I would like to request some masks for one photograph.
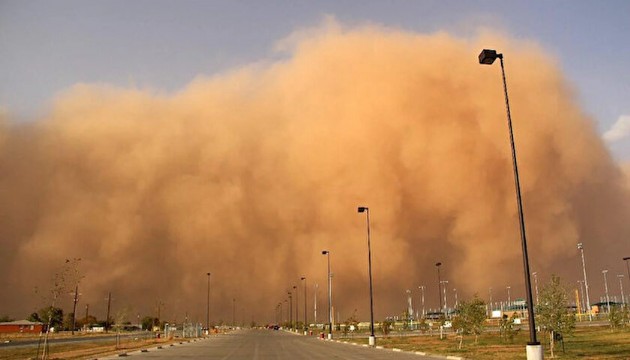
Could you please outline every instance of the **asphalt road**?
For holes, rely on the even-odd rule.
[[[218,359],[224,360],[255,359],[349,359],[391,359],[395,360],[416,359],[445,359],[445,357],[437,357],[423,356],[419,354],[345,344],[290,333],[282,331],[264,330],[239,330],[234,332],[220,335],[194,342],[171,346],[167,346],[161,349],[153,348],[145,352],[136,351],[128,353],[126,358],[137,359]],[[107,357],[101,359],[120,359],[119,355]]]

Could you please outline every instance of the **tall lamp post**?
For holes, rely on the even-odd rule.
[[[483,49],[479,55],[478,59],[480,64],[491,65],[498,57],[500,61],[503,83],[509,133],[511,147],[516,196],[519,219],[524,271],[529,322],[530,341],[527,345],[526,350],[528,360],[537,359],[543,359],[543,352],[541,344],[537,341],[531,284],[527,246],[524,216],[523,211],[519,177],[514,139],[507,87],[503,58],[503,54],[498,53],[494,50],[487,49]]]
[[[326,255],[327,256],[328,268],[328,313],[329,327],[328,340],[332,339],[332,280],[330,260],[330,251],[326,250],[322,250],[322,255]]]
[[[305,278],[304,276],[299,279],[303,281],[304,281],[304,328],[305,336],[308,328],[307,311],[307,289],[306,276]]]
[[[296,300],[295,315],[296,313],[295,329],[297,332],[299,321],[299,296],[297,288],[297,286],[293,286],[292,288],[294,289],[293,292],[295,295]]]
[[[236,310],[235,312],[236,306],[236,300],[237,299],[233,298],[233,327],[236,328],[235,314]]]
[[[437,269],[438,281],[438,289],[439,307],[439,311],[441,314],[442,310],[442,303],[441,284],[440,271],[440,267],[442,264],[441,262],[437,262],[435,265]]]
[[[209,318],[210,298],[210,277],[211,273],[209,271],[207,274],[207,304],[206,328],[208,332],[208,334],[210,333],[209,326]]]
[[[367,215],[367,232],[368,254],[368,270],[369,278],[370,300],[370,328],[371,334],[369,338],[369,346],[375,346],[374,320],[373,301],[372,269],[371,254],[370,234],[369,207],[358,207],[358,212],[361,213],[365,212]]]
[[[622,306],[625,306],[625,297],[623,289],[622,280],[624,276],[624,275],[621,274],[617,275],[617,276],[619,280],[620,289],[621,295]]]
[[[293,316],[292,298],[292,294],[289,290],[288,294],[289,300],[289,314],[290,328],[293,329],[293,319],[292,314]]]
[[[607,278],[607,274],[608,270],[602,270],[603,275],[605,284],[605,290],[607,306],[607,313],[610,314],[610,302],[608,290]]]
[[[628,276],[628,280],[630,283],[630,267],[629,263],[630,257],[624,257],[623,259],[626,264]],[[628,301],[630,304],[630,299]]]
[[[421,289],[421,294],[422,312],[422,318],[424,318],[425,314],[425,299],[424,297],[425,287],[426,286],[422,285],[417,288]]]
[[[579,280],[577,281],[580,287],[581,302],[581,307],[582,311],[579,313],[584,313],[584,312],[586,309],[584,295],[584,288],[583,284],[584,282],[583,280]],[[581,318],[580,319],[581,321]]]
[[[586,310],[588,313],[589,317],[589,321],[592,321],[592,315],[590,301],[589,293],[589,289],[586,272],[585,263],[584,251],[583,244],[578,242],[577,247],[581,253],[582,266],[583,272],[584,282],[586,297]]]
[[[444,299],[444,313],[446,317],[448,314],[447,295],[447,286],[448,282],[447,280],[443,280],[441,283],[443,284],[442,287]]]
[[[455,288],[453,289],[455,296],[455,303],[454,308],[457,308],[458,306],[458,296],[457,289]]]

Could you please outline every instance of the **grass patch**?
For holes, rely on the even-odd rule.
[[[94,341],[70,343],[53,343],[49,345],[49,359],[92,359],[98,357],[147,348],[181,341],[181,339],[167,340],[169,339],[137,339],[121,339],[121,342],[117,348],[115,339],[108,341]],[[36,359],[37,353],[37,346],[33,347],[0,348],[0,360],[27,359]],[[38,356],[41,356],[41,348]]]
[[[520,332],[512,342],[503,342],[497,333],[486,333],[480,336],[477,344],[474,344],[474,336],[465,337],[462,349],[458,351],[459,338],[453,334],[448,334],[444,339],[440,340],[439,335],[401,336],[394,334],[388,337],[377,337],[377,345],[389,348],[397,348],[408,351],[418,351],[433,354],[457,356],[477,360],[511,360],[526,359],[525,346],[529,339],[528,332]],[[557,342],[554,351],[555,358],[568,359],[630,359],[630,333],[629,329],[613,332],[607,327],[577,328],[572,336],[564,337],[564,353],[562,348],[562,344]],[[538,339],[542,343],[546,358],[550,358],[548,337]],[[367,338],[355,338],[343,340],[367,345]]]

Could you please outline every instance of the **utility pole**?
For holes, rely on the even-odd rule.
[[[317,324],[317,300],[318,284],[316,283],[314,287],[315,287],[314,296],[314,322],[316,326]]]
[[[89,304],[86,304],[85,322],[85,324],[86,329],[88,325],[89,309]]]
[[[72,325],[71,334],[74,335],[74,331],[76,326],[76,308],[78,300],[78,282],[75,287],[74,297],[73,304],[73,313],[72,317],[73,317]]]
[[[107,313],[105,329],[106,333],[108,333],[109,328],[109,324],[111,305],[111,292],[109,292],[108,295],[108,300]],[[159,310],[158,311],[159,313]],[[159,318],[159,315],[158,316]]]

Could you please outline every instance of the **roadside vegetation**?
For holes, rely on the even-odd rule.
[[[513,337],[511,341],[504,340],[494,328],[494,332],[485,332],[477,337],[477,342],[471,341],[460,348],[461,340],[459,334],[447,333],[441,341],[439,334],[415,336],[400,336],[393,333],[386,337],[382,335],[377,338],[377,345],[389,348],[396,348],[408,351],[416,351],[434,354],[456,356],[468,359],[491,360],[511,360],[526,359],[525,346],[529,339],[528,332],[520,332]],[[628,359],[630,352],[630,331],[626,330],[611,331],[610,326],[592,327],[576,328],[571,335],[564,337],[564,344],[559,346],[554,352],[554,358],[561,359]],[[345,340],[359,343],[367,344],[367,338],[354,338]],[[545,358],[552,358],[547,344],[543,344],[545,352]]]

